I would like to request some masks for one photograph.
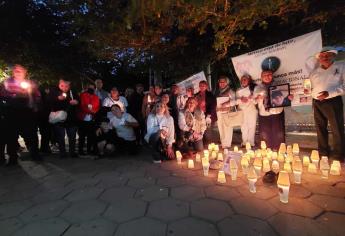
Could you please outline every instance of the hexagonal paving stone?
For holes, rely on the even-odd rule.
[[[63,232],[68,228],[69,224],[65,221],[61,219],[57,218],[52,218],[50,219],[44,220],[31,223],[26,225],[22,228],[20,230],[16,231],[14,235],[19,236],[25,235],[26,236],[31,236],[44,235],[55,236],[62,235]]]
[[[136,188],[144,188],[149,187],[155,184],[155,178],[149,177],[141,177],[143,178],[138,178],[132,179],[128,182],[128,186]]]
[[[252,197],[242,197],[244,198],[240,198],[232,200],[231,199],[231,204],[235,209],[236,212],[249,216],[257,217],[258,218],[265,219],[277,213],[277,210],[264,200],[257,199]]]
[[[198,176],[192,176],[194,177],[189,177],[186,182],[191,185],[201,187],[210,186],[214,185],[214,181],[212,179]]]
[[[334,186],[337,188],[345,189],[345,182],[339,182]]]
[[[179,187],[176,187],[171,189],[171,195],[172,197],[186,201],[192,201],[205,197],[205,195],[202,188],[200,188],[192,186],[183,186]]]
[[[105,191],[100,197],[100,199],[101,199],[108,202],[116,202],[120,200],[128,199],[133,197],[135,192],[135,189],[128,187],[125,186],[123,187],[112,188]]]
[[[223,185],[238,188],[236,187],[247,185],[249,184],[247,182],[242,180],[241,178],[237,178],[237,180],[231,180],[231,176],[227,175],[226,176],[226,182],[225,184],[221,184],[217,182],[216,181],[217,185]]]
[[[299,236],[303,235],[328,236],[335,235],[333,231],[329,228],[321,224],[315,220],[299,216],[292,215],[290,214],[280,213],[268,219],[272,226],[280,235],[285,236]]]
[[[121,175],[121,176],[131,179],[140,177],[144,177],[145,175],[145,171],[142,171],[135,170],[131,171],[124,171]]]
[[[169,199],[165,199],[153,202],[149,207],[147,215],[164,221],[171,221],[188,216],[189,212],[189,207],[188,203],[177,200],[176,199],[168,198]]]
[[[64,234],[64,236],[78,236],[76,235],[84,236],[105,235],[103,236],[113,235],[113,234],[115,230],[116,226],[114,223],[101,218],[100,218],[98,219],[97,219],[79,224],[72,225]]]
[[[319,184],[319,181],[318,181],[314,183],[309,183],[305,185],[304,186],[312,192],[314,193],[331,196],[344,198],[345,196],[345,191],[342,189],[334,186],[323,184]],[[321,183],[321,180],[320,181]]]
[[[136,195],[135,193],[135,198],[139,198],[146,201],[153,201],[165,198],[167,198],[169,193],[168,189],[163,187],[157,186],[154,186],[146,188],[137,190]]]
[[[191,203],[191,212],[193,216],[197,216],[197,217],[206,219],[215,222],[220,220],[228,216],[233,214],[233,212],[230,207],[226,202],[217,200],[209,199],[201,199],[203,200],[196,201]]]
[[[137,235],[144,236],[165,236],[166,228],[166,224],[163,223],[159,221],[145,217],[146,218],[142,218],[125,223],[120,225],[117,230],[115,236],[139,236]]]
[[[307,189],[304,186],[300,185],[292,184],[290,187],[289,196],[299,198],[306,198],[310,197],[312,193]]]
[[[173,176],[180,177],[188,177],[195,176],[197,173],[194,171],[182,169],[178,169],[171,172],[172,177]]]
[[[317,221],[324,225],[325,225],[338,235],[345,235],[345,229],[344,224],[345,220],[345,216],[344,214],[340,214],[329,212],[327,212],[318,217]]]
[[[99,183],[100,181],[100,179],[92,178],[88,178],[84,179],[81,179],[72,181],[72,182],[67,185],[65,185],[69,188],[74,189],[83,188],[92,187]]]
[[[271,236],[276,235],[276,234],[270,226],[264,221],[250,217],[241,215],[233,215],[233,216],[226,218],[219,223],[218,222],[218,227],[222,236],[235,235],[256,235]]]
[[[98,200],[89,200],[91,201],[86,201],[78,202],[74,203],[61,214],[61,217],[73,223],[78,223],[96,218],[98,218],[106,208],[106,204]]]
[[[23,201],[27,200],[33,197],[43,191],[45,189],[41,186],[37,186],[39,187],[30,188],[25,190],[19,190],[21,189],[9,191],[3,194],[0,198],[0,203],[10,202]]]
[[[39,193],[31,199],[32,201],[36,203],[40,203],[49,202],[62,199],[72,191],[71,189],[67,188],[59,188],[55,189],[49,189],[46,191],[44,191]]]
[[[163,177],[170,176],[170,172],[166,170],[156,169],[151,169],[147,171],[146,175],[147,177],[158,178]]]
[[[289,197],[289,201],[287,204],[283,203],[280,202],[279,197],[276,197],[268,201],[271,203],[271,204],[282,212],[298,215],[313,218],[321,214],[323,210],[319,207],[309,202],[304,199],[295,198]]]
[[[254,194],[249,191],[249,186],[247,185],[245,185],[237,188],[241,195],[248,197],[254,197],[259,199],[266,200],[272,198],[277,195],[278,195],[278,188],[275,186],[257,186],[256,189],[256,193]]]
[[[74,190],[65,197],[66,200],[71,201],[79,201],[96,199],[104,190],[104,189],[96,187],[90,187],[86,188],[78,189]]]
[[[205,190],[206,196],[211,198],[228,201],[239,197],[241,196],[238,192],[236,188],[232,188],[225,186],[212,186],[205,188]]]
[[[55,217],[59,215],[69,204],[68,202],[61,200],[58,200],[54,201],[36,205],[25,211],[20,215],[20,219],[24,222],[29,222],[41,220]]]
[[[205,221],[193,218],[187,218],[174,222],[168,225],[168,231],[167,235],[170,236],[194,235],[201,236],[217,236],[218,234],[216,227],[212,224]]]
[[[141,217],[145,215],[146,207],[147,203],[143,202],[143,201],[135,199],[129,199],[127,200],[121,200],[117,202],[115,202],[107,208],[106,212],[104,213],[104,217],[117,222],[123,222],[134,219],[135,218]]]
[[[159,186],[168,187],[172,187],[184,185],[186,183],[184,178],[178,177],[170,176],[168,177],[163,177],[158,179],[157,183]]]
[[[172,160],[174,161],[162,162],[160,166],[161,166],[162,169],[167,170],[174,170],[181,169],[182,167],[182,165],[178,165],[176,161]]]
[[[1,235],[5,236],[9,235],[13,235],[12,234],[23,226],[23,223],[19,220],[16,218],[11,218],[9,219],[8,219],[0,221],[0,223]]]
[[[42,186],[43,186],[50,189],[61,188],[62,188],[71,183],[72,181],[72,180],[69,176],[63,175],[50,175],[41,180],[43,181]]]
[[[3,219],[17,216],[18,215],[25,210],[31,207],[34,204],[31,202],[26,200],[24,201],[17,202],[11,203],[2,203],[0,206],[0,219]]]
[[[110,176],[112,177],[106,176],[108,177],[103,177],[99,180],[101,181],[95,185],[98,187],[107,189],[113,187],[117,187],[125,185],[128,181],[128,178],[121,176]]]
[[[339,198],[323,195],[314,195],[309,198],[309,201],[329,211],[332,211],[345,213],[345,199],[341,198]]]

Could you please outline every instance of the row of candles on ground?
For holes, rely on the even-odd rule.
[[[240,163],[243,174],[247,175],[250,192],[255,193],[256,189],[255,184],[262,171],[265,173],[271,170],[279,174],[277,184],[279,189],[280,199],[282,203],[287,203],[290,184],[289,172],[294,174],[294,183],[300,184],[303,170],[303,166],[307,168],[308,172],[316,174],[320,168],[323,178],[327,179],[329,173],[332,175],[340,175],[341,170],[341,166],[339,161],[334,160],[330,167],[327,156],[322,156],[320,161],[318,150],[313,150],[310,157],[308,156],[303,156],[302,162],[299,156],[299,145],[295,144],[286,146],[285,142],[281,144],[277,153],[267,148],[265,141],[261,141],[261,149],[253,151],[249,143],[246,144],[246,153],[243,154],[242,150],[239,150],[237,146],[234,147],[234,152],[240,153],[241,158]],[[214,160],[223,161],[228,154],[228,150],[224,148],[223,152],[219,152],[219,146],[213,143],[208,146],[208,150],[203,150],[203,158],[198,152],[196,155],[195,162],[202,162],[204,176],[208,176],[210,164],[210,160]],[[232,181],[237,179],[238,166],[235,159],[229,159],[229,168]],[[219,169],[217,181],[220,183],[226,183],[225,173],[223,167]],[[176,155],[178,164],[182,164],[182,154],[177,150]],[[189,159],[187,165],[188,168],[193,169],[194,167],[194,160]],[[279,170],[281,166],[283,166],[283,170]]]

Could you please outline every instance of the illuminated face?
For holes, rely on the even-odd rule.
[[[189,100],[187,104],[187,107],[189,111],[193,112],[195,109],[197,104],[195,100],[193,99],[191,100]]]
[[[272,99],[272,103],[277,106],[279,106],[283,104],[284,98],[283,96],[277,96]]]
[[[111,97],[114,99],[118,99],[119,97],[119,93],[117,89],[112,89],[111,92]]]
[[[116,106],[113,106],[111,109],[112,114],[116,116],[117,117],[122,117],[122,113],[123,114],[120,108]]]
[[[271,71],[263,71],[261,74],[261,78],[263,83],[268,84],[270,84],[271,83],[273,79],[273,75]]]
[[[206,83],[199,83],[199,91],[203,93],[204,92],[206,91],[208,86],[207,85]]]
[[[331,65],[332,65],[333,62],[336,55],[335,53],[329,52],[323,52],[319,54],[318,59],[321,66],[327,68]]]
[[[192,97],[194,94],[194,89],[192,88],[187,88],[186,93],[188,97]]]
[[[25,80],[27,74],[27,70],[23,67],[19,65],[16,65],[13,69],[13,73],[12,71],[13,77],[16,80],[22,81],[20,80]]]
[[[241,86],[244,88],[248,86],[250,82],[250,81],[249,77],[245,76],[243,76],[242,75],[241,79],[240,83],[241,81]]]
[[[59,83],[59,88],[62,92],[67,93],[70,89],[70,82],[62,80],[60,80]]]
[[[168,104],[169,102],[169,95],[168,94],[164,94],[161,98],[161,102],[165,104]]]
[[[218,84],[220,89],[224,89],[228,84],[226,79],[219,79]]]
[[[155,86],[154,88],[154,92],[157,96],[158,95],[162,92],[162,88],[159,86]]]
[[[162,115],[163,114],[164,114],[166,107],[164,104],[160,103],[159,102],[156,106],[156,114]]]

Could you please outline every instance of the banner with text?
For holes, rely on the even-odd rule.
[[[203,72],[204,71],[200,72],[191,76],[185,80],[177,84],[179,86],[181,95],[186,93],[186,89],[191,87],[194,89],[194,93],[200,92],[199,91],[199,82],[202,81],[206,81],[205,73]]]
[[[290,90],[294,97],[292,102],[292,106],[309,105],[311,104],[311,97],[303,95],[304,80],[308,77],[310,73],[317,65],[315,54],[321,50],[322,44],[321,29],[313,32],[294,38],[254,51],[232,58],[232,62],[234,66],[236,73],[239,78],[245,74],[251,75],[255,82],[260,82],[261,70],[270,70],[274,71],[274,84],[276,85],[288,83],[290,84]]]

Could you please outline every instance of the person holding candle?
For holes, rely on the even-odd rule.
[[[219,88],[216,93],[217,103],[217,109],[216,107],[218,122],[218,126],[221,144],[223,149],[227,148],[229,149],[231,148],[233,132],[233,127],[227,118],[230,111],[234,110],[236,105],[236,101],[235,92],[230,88],[229,83],[229,78],[225,76],[221,76],[218,80],[218,84]]]
[[[164,160],[168,159],[172,159],[175,157],[174,152],[173,145],[175,141],[174,137],[175,133],[174,120],[170,115],[168,109],[166,105],[160,102],[159,102],[154,105],[152,112],[149,115],[147,119],[147,132],[145,136],[145,139],[149,144],[151,148],[154,163],[160,163]]]
[[[241,127],[242,139],[242,146],[243,148],[247,142],[253,147],[255,146],[255,136],[257,117],[257,113],[256,103],[253,95],[255,86],[252,79],[250,75],[246,74],[241,77],[240,82],[242,87],[236,91],[236,99],[240,109],[243,111],[243,122]]]
[[[344,131],[344,127],[343,104],[342,97],[345,93],[345,63],[335,62],[335,58],[338,52],[333,47],[325,47],[316,55],[319,65],[314,71],[312,71],[309,77],[311,84],[311,95],[313,99],[313,105],[314,117],[317,134],[319,151],[321,156],[329,156],[333,159],[344,161],[345,150]],[[332,152],[331,152],[328,140],[328,132],[327,128],[329,122],[333,137],[333,141]],[[304,93],[310,93],[310,90],[306,88]]]
[[[58,112],[63,111],[68,114],[66,119],[53,124],[53,127],[61,158],[66,158],[65,140],[65,136],[67,132],[67,134],[69,145],[69,153],[71,157],[78,157],[75,149],[76,141],[76,135],[78,127],[77,110],[79,103],[79,99],[76,93],[71,90],[71,82],[64,79],[60,79],[57,89],[52,90],[50,96],[52,107],[52,112]]]
[[[199,152],[203,150],[204,146],[203,145],[203,135],[206,129],[206,125],[205,116],[203,112],[197,107],[197,102],[196,98],[188,98],[185,109],[179,113],[178,123],[180,131],[180,141],[179,146],[184,153],[188,153],[188,155],[191,155],[193,151]]]
[[[268,147],[274,150],[278,150],[281,143],[285,143],[285,126],[284,109],[283,107],[271,108],[268,107],[268,88],[273,82],[273,72],[268,70],[264,70],[261,74],[262,83],[256,86],[254,90],[254,96],[258,105],[259,114],[258,118],[259,128],[259,132],[260,140],[265,141]],[[292,95],[289,95],[289,99],[292,100]]]
[[[162,87],[160,84],[156,84],[155,86],[150,86],[149,91],[144,97],[143,99],[142,106],[142,114],[145,120],[149,117],[148,116],[153,108],[155,103],[159,102],[161,98],[162,90],[163,92]]]

